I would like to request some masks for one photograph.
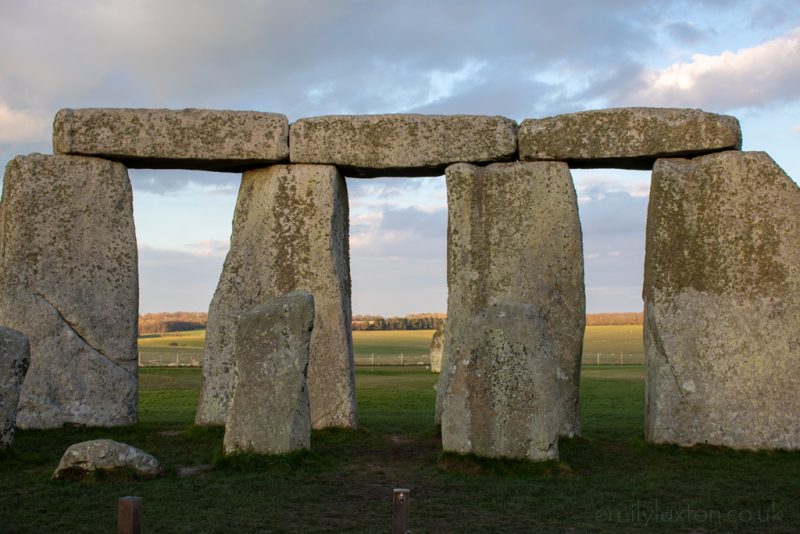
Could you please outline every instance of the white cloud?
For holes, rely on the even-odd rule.
[[[793,101],[800,98],[797,88],[800,83],[800,27],[788,34],[765,42],[757,46],[741,49],[734,52],[729,50],[717,55],[694,54],[689,62],[676,63],[662,70],[649,70],[642,73],[641,86],[631,96],[623,95],[624,103],[642,105],[702,107],[707,109],[724,110],[764,105],[777,102]]]
[[[799,133],[800,135],[800,125],[799,125],[792,127],[792,131],[795,133]]]
[[[0,103],[0,143],[21,143],[35,141],[44,141],[49,137],[51,122],[51,118],[42,112],[31,110],[12,109],[11,107]]]

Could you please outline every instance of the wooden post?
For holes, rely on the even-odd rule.
[[[410,494],[410,489],[395,489],[393,495],[393,509],[392,534],[406,534],[411,532],[409,526]]]
[[[118,523],[118,534],[141,534],[142,498],[133,496],[127,496],[118,499],[117,511]]]
[[[600,353],[597,353],[596,357],[597,359],[597,365],[600,365]]]

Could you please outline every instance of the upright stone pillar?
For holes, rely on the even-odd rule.
[[[47,156],[35,154],[16,158],[8,164],[5,176],[0,224],[2,251],[0,258],[0,324],[22,332],[30,341],[31,362],[22,389],[16,425],[21,428],[55,428],[67,423],[94,426],[128,425],[137,421],[137,358],[138,268],[130,183],[125,165],[95,158],[74,156]]]
[[[650,442],[689,445],[702,443],[747,449],[800,449],[800,279],[800,190],[766,153],[731,151],[690,159],[660,159],[654,166],[648,212],[644,291],[645,308],[646,392],[646,437]]]
[[[307,373],[314,314],[314,299],[308,291],[298,290],[284,296],[270,300],[240,315],[236,328],[234,354],[235,386],[228,412],[223,445],[225,453],[250,452],[261,454],[283,454],[299,449],[310,448],[311,423]]]
[[[21,388],[30,363],[30,346],[27,337],[17,331],[0,326],[0,450],[10,446],[13,441],[16,425],[16,419]]]
[[[512,417],[506,413],[497,416],[526,426],[541,437],[548,434],[552,421],[556,422],[556,434],[573,435],[580,432],[578,390],[585,312],[581,231],[574,188],[567,165],[556,162],[492,164],[486,167],[458,164],[447,167],[449,221],[448,230],[448,317],[441,376],[437,388],[437,416],[441,415],[443,442],[468,442],[464,437],[447,437],[449,432],[478,432],[478,426],[467,421],[481,405],[477,401],[469,410],[455,407],[470,405],[468,400],[455,400],[454,395],[471,395],[483,374],[489,382],[491,375],[510,377],[507,370],[494,370],[476,366],[475,362],[485,360],[481,365],[494,365],[480,354],[491,353],[501,360],[511,355],[526,362],[507,362],[510,367],[526,373],[514,383],[514,395],[532,395],[527,408],[500,399],[511,394],[499,377],[492,407],[484,406],[486,410],[529,410]],[[458,376],[466,373],[476,373],[470,380]],[[460,381],[458,393],[450,387]],[[496,455],[496,448],[487,455]]]
[[[356,406],[351,324],[347,191],[345,181],[334,166],[316,165],[278,165],[244,173],[234,218],[230,249],[209,312],[203,371],[203,382],[196,418],[198,424],[224,426],[234,386],[232,357],[234,333],[238,315],[253,307],[297,289],[306,289],[312,293],[315,303],[314,329],[312,333],[308,374],[312,428],[356,426]]]

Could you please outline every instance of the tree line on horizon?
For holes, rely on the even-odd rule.
[[[378,315],[354,315],[352,321],[352,328],[357,331],[382,330],[428,330],[436,329],[442,321],[446,320],[446,313],[422,313],[407,315],[403,317],[385,317]],[[205,329],[207,322],[207,312],[163,312],[143,314],[139,315],[139,334],[146,334]],[[624,312],[622,313],[598,313],[586,315],[586,326],[639,325],[643,324],[643,312]]]

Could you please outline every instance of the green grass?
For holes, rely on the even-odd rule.
[[[388,531],[391,517],[391,489],[408,486],[412,492],[411,524],[414,532],[644,532],[795,532],[800,520],[800,452],[751,453],[710,447],[683,448],[649,445],[643,441],[643,367],[598,366],[583,370],[582,389],[584,437],[560,442],[560,462],[541,465],[443,455],[432,422],[435,375],[418,368],[361,368],[357,373],[360,430],[313,431],[311,451],[283,457],[265,458],[249,456],[221,459],[222,429],[191,426],[200,378],[199,368],[141,369],[141,422],[132,428],[19,431],[13,447],[0,456],[0,532],[114,532],[116,498],[136,494],[144,499],[144,530],[150,532],[199,532],[308,531],[365,532]],[[164,478],[146,481],[107,478],[84,483],[53,481],[48,478],[68,444],[99,437],[118,439],[149,451],[168,469]],[[188,466],[204,466],[198,475],[181,477],[179,471]]]
[[[357,365],[400,365],[400,353],[406,365],[428,364],[429,349],[434,330],[413,331],[353,331],[353,340]],[[587,326],[584,339],[584,364],[597,364],[598,358],[601,364],[619,364],[621,352],[625,364],[641,364],[645,361],[641,325],[626,326]],[[205,330],[162,334],[149,334],[139,339],[140,360],[147,365],[169,365],[177,363],[185,365],[195,362],[198,366],[202,360]]]

